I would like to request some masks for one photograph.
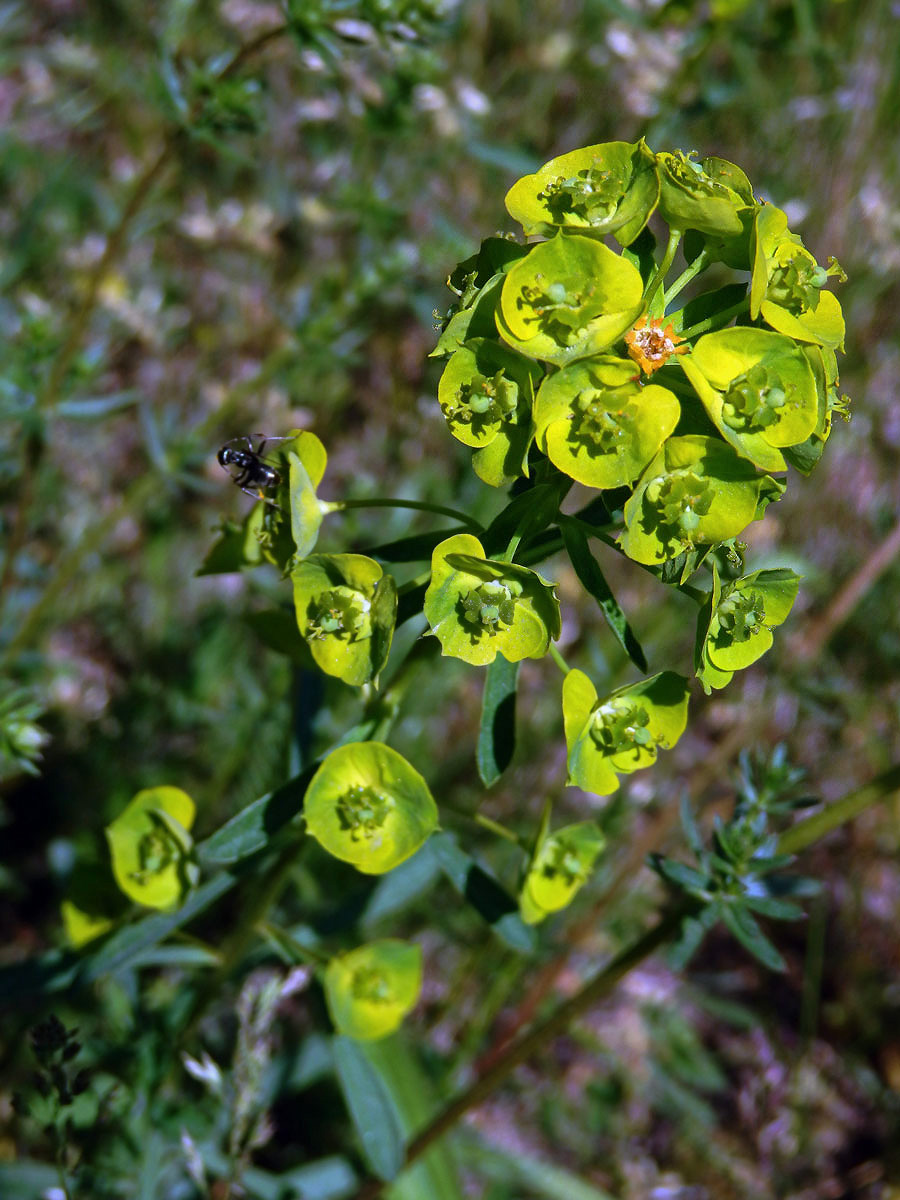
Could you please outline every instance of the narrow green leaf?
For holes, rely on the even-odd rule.
[[[290,1170],[276,1177],[282,1189],[279,1196],[294,1196],[300,1200],[345,1200],[356,1187],[358,1180],[349,1162],[343,1156],[333,1155]]]
[[[756,912],[773,919],[786,920],[798,920],[805,916],[804,910],[798,905],[792,902],[767,896],[760,896],[744,895],[743,900],[745,905]]]
[[[747,909],[733,904],[722,905],[721,916],[724,924],[745,949],[765,966],[774,971],[782,972],[786,970],[786,963],[778,951],[763,933],[759,926]]]
[[[267,846],[271,838],[301,811],[305,792],[317,764],[312,765],[274,791],[249,804],[197,847],[197,857],[203,867],[234,864]]]
[[[336,1074],[349,1112],[363,1148],[364,1154],[374,1174],[383,1181],[393,1180],[401,1169],[405,1158],[405,1144],[400,1118],[387,1086],[362,1049],[353,1039],[336,1035],[333,1044]]]
[[[694,815],[689,796],[686,791],[682,796],[680,804],[680,814],[682,827],[689,847],[698,860],[702,857],[704,849],[701,834]]]
[[[707,882],[706,877],[694,868],[672,859],[655,856],[653,864],[656,870],[677,887],[690,891],[698,891],[704,888]]]
[[[398,1112],[405,1137],[409,1140],[440,1110],[440,1103],[431,1077],[424,1067],[421,1057],[401,1030],[394,1035],[375,1041],[366,1042],[361,1048],[387,1085]],[[404,1170],[389,1190],[389,1200],[462,1200],[452,1149],[446,1138],[429,1149],[420,1159]]]
[[[699,948],[708,931],[708,925],[699,918],[688,916],[682,922],[679,938],[670,949],[668,956],[669,965],[675,970],[683,970]]]
[[[378,582],[372,599],[370,612],[371,622],[371,660],[373,675],[376,682],[387,661],[395,628],[398,600],[396,583],[391,575],[385,574]]]
[[[502,553],[513,536],[518,535],[524,539],[537,536],[556,520],[559,506],[564,496],[573,485],[573,481],[557,472],[557,478],[550,482],[529,487],[515,495],[485,531],[481,539],[487,558]]]
[[[590,550],[587,537],[577,523],[561,517],[559,523],[565,547],[579,580],[590,594],[596,599],[613,633],[633,663],[645,674],[648,669],[647,660],[622,610],[615,599],[601,570]]]
[[[537,946],[537,935],[535,929],[525,925],[519,914],[517,901],[482,867],[461,849],[450,834],[442,833],[431,836],[431,847],[442,869],[458,892],[464,897],[510,948],[520,953],[533,954]]]
[[[547,1200],[614,1200],[611,1194],[580,1178],[571,1171],[522,1152],[518,1147],[515,1151],[484,1142],[467,1133],[465,1140],[467,1161],[474,1161],[480,1172],[501,1184],[517,1184],[528,1189],[529,1194]]]
[[[476,755],[479,775],[486,788],[497,782],[511,761],[515,748],[515,713],[516,691],[519,663],[510,663],[499,653],[494,661],[487,667],[484,686],[481,720]]]
[[[362,929],[368,930],[379,922],[400,912],[424,895],[434,884],[441,871],[428,841],[410,858],[379,878],[366,903],[360,922]]]
[[[133,965],[140,956],[213,904],[234,887],[238,880],[238,875],[224,870],[189,894],[187,902],[174,912],[154,913],[112,934],[97,951],[85,957],[76,982],[91,982],[106,974],[122,970]]]

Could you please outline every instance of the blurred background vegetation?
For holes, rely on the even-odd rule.
[[[318,749],[354,719],[356,699],[341,683],[316,684],[258,641],[248,617],[285,599],[277,574],[197,576],[218,526],[249,505],[214,461],[222,441],[241,434],[313,428],[330,450],[326,498],[396,495],[453,504],[487,520],[503,501],[475,478],[436,406],[435,315],[449,305],[444,277],[488,233],[513,229],[502,199],[512,180],[565,150],[613,138],[720,155],[743,166],[759,194],[783,207],[819,261],[834,253],[851,278],[840,294],[849,329],[841,386],[853,399],[853,422],[838,425],[822,464],[749,532],[748,566],[790,565],[804,576],[800,599],[772,652],[722,694],[694,700],[687,736],[653,771],[634,778],[601,817],[617,838],[596,883],[576,910],[577,953],[549,970],[573,934],[571,923],[543,929],[538,957],[525,961],[496,943],[442,885],[366,931],[417,932],[426,952],[427,995],[410,1026],[440,1074],[462,1080],[468,1063],[620,943],[659,901],[659,885],[641,865],[646,852],[679,844],[674,812],[685,789],[707,816],[732,804],[737,749],[785,744],[811,795],[832,799],[900,758],[900,534],[900,284],[900,10],[895,3],[822,0],[299,0],[286,9],[264,0],[1,0],[0,22],[0,962],[13,962],[64,941],[58,908],[79,865],[102,857],[102,828],[142,786],[176,783],[196,798],[200,838],[290,773],[300,719]],[[465,1194],[500,1200],[552,1196],[669,1200],[900,1197],[900,807],[893,801],[813,849],[803,867],[826,882],[806,924],[775,931],[790,970],[770,976],[721,934],[681,976],[657,960],[479,1110],[456,1154]],[[88,1196],[191,1197],[190,1149],[218,1136],[202,1084],[166,1056],[169,1014],[187,983],[172,964],[129,971],[51,1005],[79,1034],[94,1083],[75,1112]],[[316,1057],[322,1005],[301,994],[272,1019],[266,1127],[255,1144],[253,1196],[343,1196],[353,1190],[345,1171],[315,1185],[295,1174],[324,1153],[359,1168],[333,1082]],[[482,801],[473,760],[482,675],[451,662],[421,678],[392,740],[426,774],[438,799],[465,814]],[[548,796],[561,819],[581,820],[597,800],[565,790],[558,674],[551,662],[525,666],[519,716],[530,736],[482,811],[527,832]],[[38,1196],[55,1182],[53,1137],[10,1105],[31,1067],[22,1034],[42,1010],[37,1002],[8,1012],[0,1098],[0,1172],[10,1197]],[[280,916],[337,946],[354,943],[369,892],[355,873],[313,853],[300,864]],[[609,553],[602,562],[655,668],[691,661],[693,610]],[[565,653],[614,688],[633,676],[611,635],[561,567]],[[322,531],[325,550],[358,549],[433,525],[433,518],[383,510],[331,518]],[[231,1055],[239,977],[221,991],[202,1044],[222,1063]],[[213,948],[226,939],[234,914],[225,903],[199,931]],[[493,839],[483,853],[501,876],[511,868]]]

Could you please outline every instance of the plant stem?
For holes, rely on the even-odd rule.
[[[471,812],[455,806],[442,799],[441,804],[441,810],[445,811],[462,820],[472,822],[514,844],[520,848],[524,848],[521,838],[501,824],[478,812]]]
[[[571,669],[555,644],[551,642],[549,648],[549,654],[564,675],[568,674]]]
[[[895,765],[865,785],[796,824],[782,835],[778,844],[778,853],[795,854],[856,817],[868,808],[900,789],[900,765]]]
[[[702,251],[677,279],[665,293],[663,299],[663,306],[665,311],[673,298],[680,293],[689,282],[709,266],[710,256],[706,246]]]
[[[340,511],[361,508],[402,508],[428,512],[453,518],[464,524],[478,534],[483,532],[482,526],[468,515],[452,508],[427,502],[393,498],[365,498],[331,502],[323,502],[323,507],[328,511]]]
[[[677,230],[671,230],[663,258],[645,291],[643,299],[644,308],[649,311],[653,300],[671,266],[681,239],[681,232]]]
[[[686,329],[682,329],[680,336],[685,339],[697,336],[710,330],[721,328],[733,317],[749,310],[750,301],[748,296],[738,303],[711,316]]]
[[[641,962],[667,941],[677,930],[687,909],[684,905],[664,918],[652,929],[616,956],[577,992],[560,1006],[546,1019],[512,1045],[507,1052],[445,1108],[413,1140],[407,1149],[406,1163],[410,1164],[416,1160],[467,1112],[481,1103],[502,1083],[513,1070],[565,1029],[578,1016],[611,992],[619,981]],[[351,1200],[375,1200],[387,1185],[380,1180],[369,1179],[355,1194]]]
[[[610,993],[622,978],[663,945],[677,932],[684,918],[697,909],[693,902],[685,901],[661,918],[656,925],[623,950],[548,1017],[514,1042],[467,1088],[453,1100],[412,1140],[407,1151],[406,1166],[415,1161],[466,1113],[480,1104],[520,1065],[566,1029],[572,1021]],[[808,846],[900,788],[900,768],[898,764],[821,812],[802,820],[779,838],[778,853],[794,853]],[[351,1200],[376,1200],[386,1185],[381,1180],[368,1179],[355,1194]]]
[[[504,551],[500,554],[496,556],[496,561],[511,563],[513,562],[517,551],[522,539],[522,535],[517,531],[510,539]]]
[[[246,906],[242,908],[240,921],[223,947],[221,963],[209,976],[198,992],[182,1031],[182,1041],[194,1031],[207,1008],[223,990],[229,976],[243,958],[261,923],[286,883],[305,837],[294,834],[259,879],[252,880],[253,887]]]

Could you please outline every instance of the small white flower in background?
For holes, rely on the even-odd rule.
[[[196,1059],[185,1053],[182,1058],[185,1068],[192,1077],[206,1085],[213,1094],[221,1096],[223,1092],[223,1079],[221,1070],[205,1050],[201,1059]]]

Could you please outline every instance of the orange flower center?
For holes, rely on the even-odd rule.
[[[689,348],[674,331],[671,322],[663,328],[663,320],[655,317],[648,322],[643,316],[625,336],[629,356],[639,365],[645,374],[650,375],[664,365],[672,355],[688,352]]]

